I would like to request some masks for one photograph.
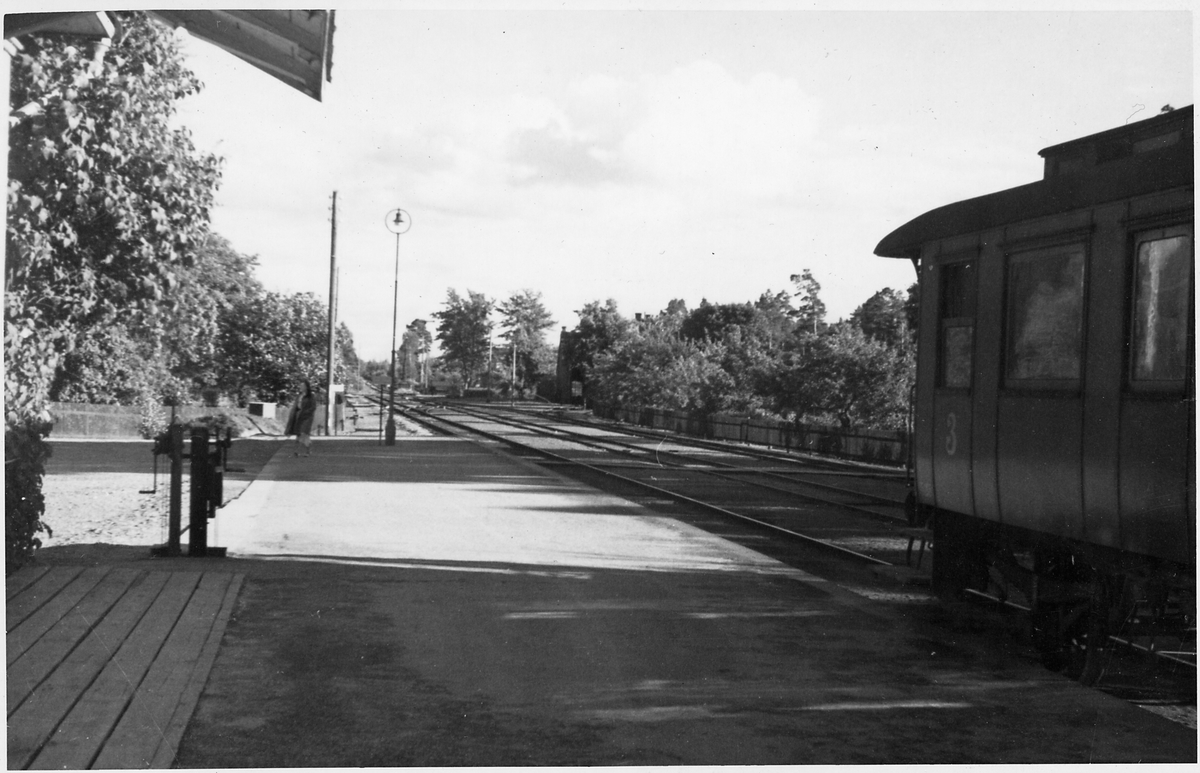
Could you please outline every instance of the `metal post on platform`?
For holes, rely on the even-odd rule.
[[[397,208],[388,212],[385,218],[385,224],[389,231],[395,235],[394,303],[393,310],[391,356],[390,383],[390,393],[385,438],[385,444],[389,446],[394,445],[396,431],[394,415],[395,399],[396,373],[395,361],[396,357],[396,333],[398,302],[399,236],[411,229],[411,218],[405,210]]]
[[[190,452],[191,483],[190,488],[189,555],[193,557],[207,555],[207,528],[208,506],[205,483],[208,476],[209,455],[208,442],[208,429],[201,427],[193,427],[191,435]]]
[[[183,451],[183,426],[178,423],[172,423],[168,429],[170,448],[170,476],[168,538],[167,553],[172,556],[178,556],[181,552],[181,514]]]
[[[335,429],[334,408],[335,403],[334,396],[336,339],[336,302],[337,286],[336,249],[337,227],[337,193],[335,189],[332,198],[329,295],[326,388],[326,406],[324,426],[326,436],[333,436]]]

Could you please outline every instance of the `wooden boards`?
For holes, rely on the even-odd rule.
[[[162,572],[110,567],[52,567],[23,569],[7,579],[6,598],[8,769],[39,768],[169,768],[210,670],[242,580],[242,575],[213,572]]]

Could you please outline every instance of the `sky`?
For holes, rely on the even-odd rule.
[[[537,291],[559,327],[574,328],[585,303],[613,298],[623,314],[657,313],[678,297],[688,304],[745,302],[792,287],[788,277],[808,268],[818,281],[831,321],[845,316],[882,287],[905,290],[916,278],[910,262],[874,257],[875,244],[895,228],[933,207],[1040,179],[1042,148],[1192,103],[1193,18],[1186,3],[1162,3],[1163,12],[1111,1],[1103,12],[1074,6],[1013,5],[1001,10],[879,10],[904,7],[876,4],[858,12],[820,3],[735,6],[610,2],[600,10],[544,10],[561,4],[483,10],[478,4],[404,4],[401,11],[345,6],[337,11],[331,80],[320,103],[202,41],[184,39],[187,62],[206,87],[180,103],[178,116],[199,149],[224,157],[224,175],[212,226],[241,252],[258,256],[258,276],[269,290],[329,296],[332,192],[337,191],[338,308],[362,359],[388,358],[398,242],[397,315],[401,326],[442,309],[448,290],[480,292],[498,301],[525,289]],[[411,214],[412,228],[397,241],[383,220],[397,206]]]

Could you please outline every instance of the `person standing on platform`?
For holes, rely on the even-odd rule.
[[[293,407],[285,433],[296,436],[297,448],[293,456],[299,456],[301,447],[305,448],[305,456],[311,456],[311,448],[312,444],[311,433],[316,407],[316,400],[309,383],[306,379],[303,383],[303,391]]]

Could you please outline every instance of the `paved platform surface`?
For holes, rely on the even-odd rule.
[[[876,602],[706,532],[464,440],[411,438],[389,448],[355,438],[318,440],[311,459],[279,453],[240,498],[220,512],[209,540],[230,550],[229,559],[152,559],[115,548],[102,562],[117,569],[237,573],[245,576],[215,660],[173,762],[180,768],[414,766],[1181,762],[1196,760],[1196,732],[1043,670],[1012,645],[933,605]],[[44,562],[72,563],[83,554],[46,554]]]
[[[427,568],[432,562],[449,561],[459,570],[464,562],[656,571],[729,570],[803,575],[758,553],[646,509],[500,453],[490,453],[471,441],[432,436],[402,440],[390,448],[372,441],[341,439],[318,443],[315,455],[297,457],[286,447],[268,463],[245,494],[221,511],[214,539],[234,556],[273,556],[317,559],[364,558],[418,561]]]

